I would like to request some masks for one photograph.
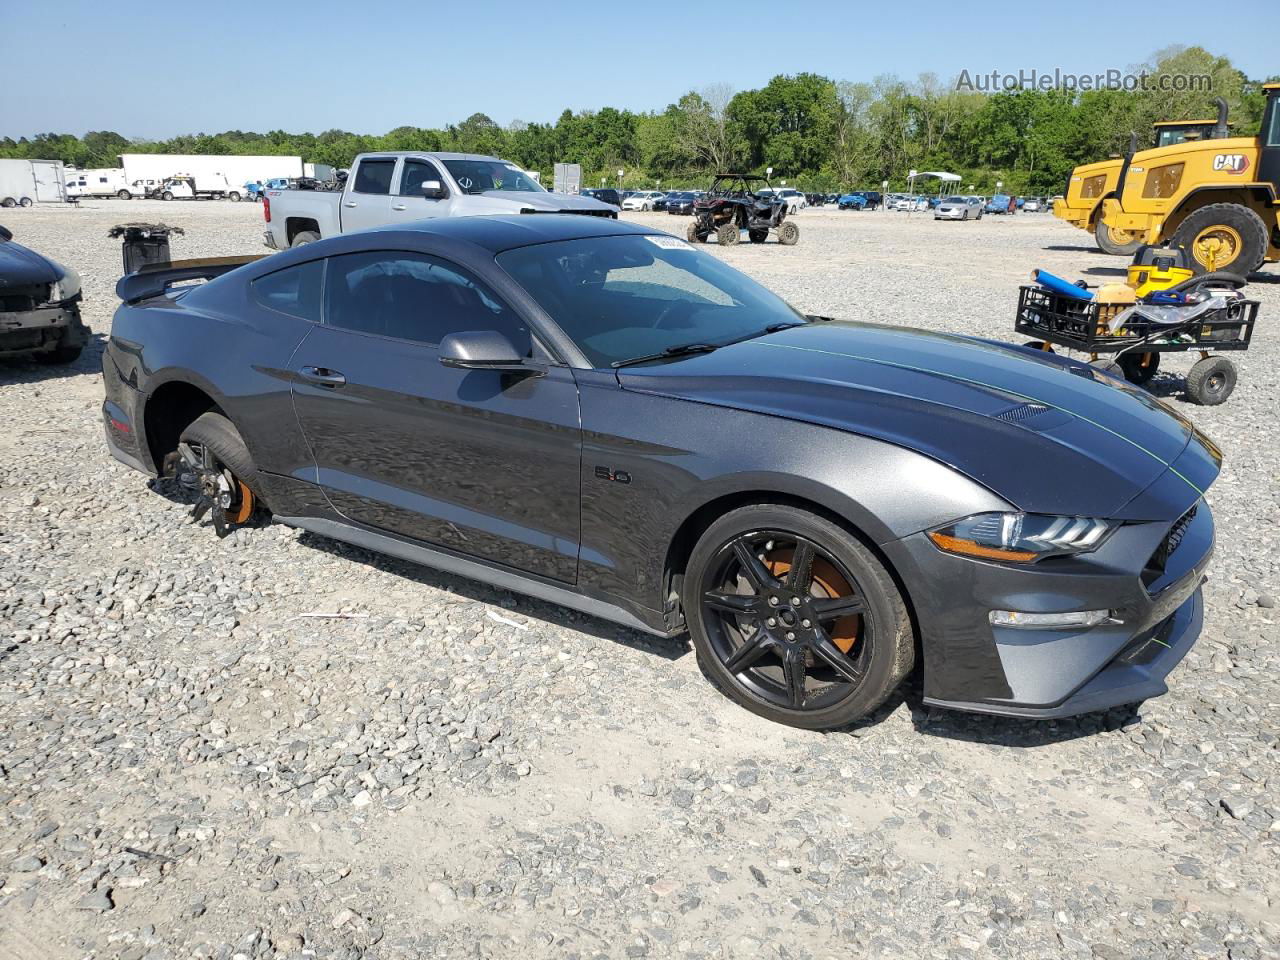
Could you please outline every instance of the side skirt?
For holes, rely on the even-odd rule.
[[[672,636],[671,632],[648,624],[621,607],[521,573],[493,566],[386,534],[325,518],[277,516],[273,518],[282,523],[374,551],[392,556],[563,606],[647,633],[663,637]]]

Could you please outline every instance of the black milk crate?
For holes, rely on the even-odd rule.
[[[1248,349],[1259,305],[1255,300],[1240,299],[1179,324],[1156,324],[1139,318],[1112,334],[1107,329],[1110,311],[1120,312],[1128,306],[1105,305],[1060,294],[1032,285],[1024,285],[1020,289],[1015,331],[1034,339],[1091,353],[1113,353],[1141,343],[1143,352],[1168,352],[1198,350],[1217,352]]]

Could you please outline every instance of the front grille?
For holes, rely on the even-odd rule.
[[[47,284],[35,287],[26,287],[0,292],[0,312],[26,312],[36,309],[38,305],[48,302],[51,291]]]
[[[1149,586],[1164,574],[1169,559],[1179,546],[1198,510],[1198,502],[1179,518],[1172,526],[1148,561],[1142,577],[1145,585]]]

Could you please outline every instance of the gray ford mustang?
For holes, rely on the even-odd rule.
[[[1202,499],[1222,461],[1213,444],[1158,400],[1086,365],[996,342],[803,315],[735,269],[665,233],[589,217],[528,215],[431,221],[341,236],[242,265],[199,262],[126,277],[104,362],[106,440],[115,457],[149,474],[173,474],[220,533],[257,515],[569,606],[663,636],[689,631],[704,668],[730,697],[764,717],[817,730],[845,725],[881,704],[918,663],[928,704],[1023,717],[1060,717],[1155,697],[1202,628],[1201,585],[1214,540],[1211,513]]]

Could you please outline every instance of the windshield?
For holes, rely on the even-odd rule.
[[[961,204],[966,204],[966,198],[959,196],[951,196],[946,198],[942,202],[946,203]]]
[[[779,297],[711,255],[700,252],[683,241],[666,235],[630,235],[572,240],[513,249],[499,255],[496,260],[560,326],[595,367],[602,367],[692,344],[720,345],[764,333],[770,326],[803,323],[806,319]]]
[[[542,186],[514,165],[500,160],[466,159],[443,159],[443,163],[463,191],[468,194],[477,194],[497,190],[523,192],[546,192]]]

